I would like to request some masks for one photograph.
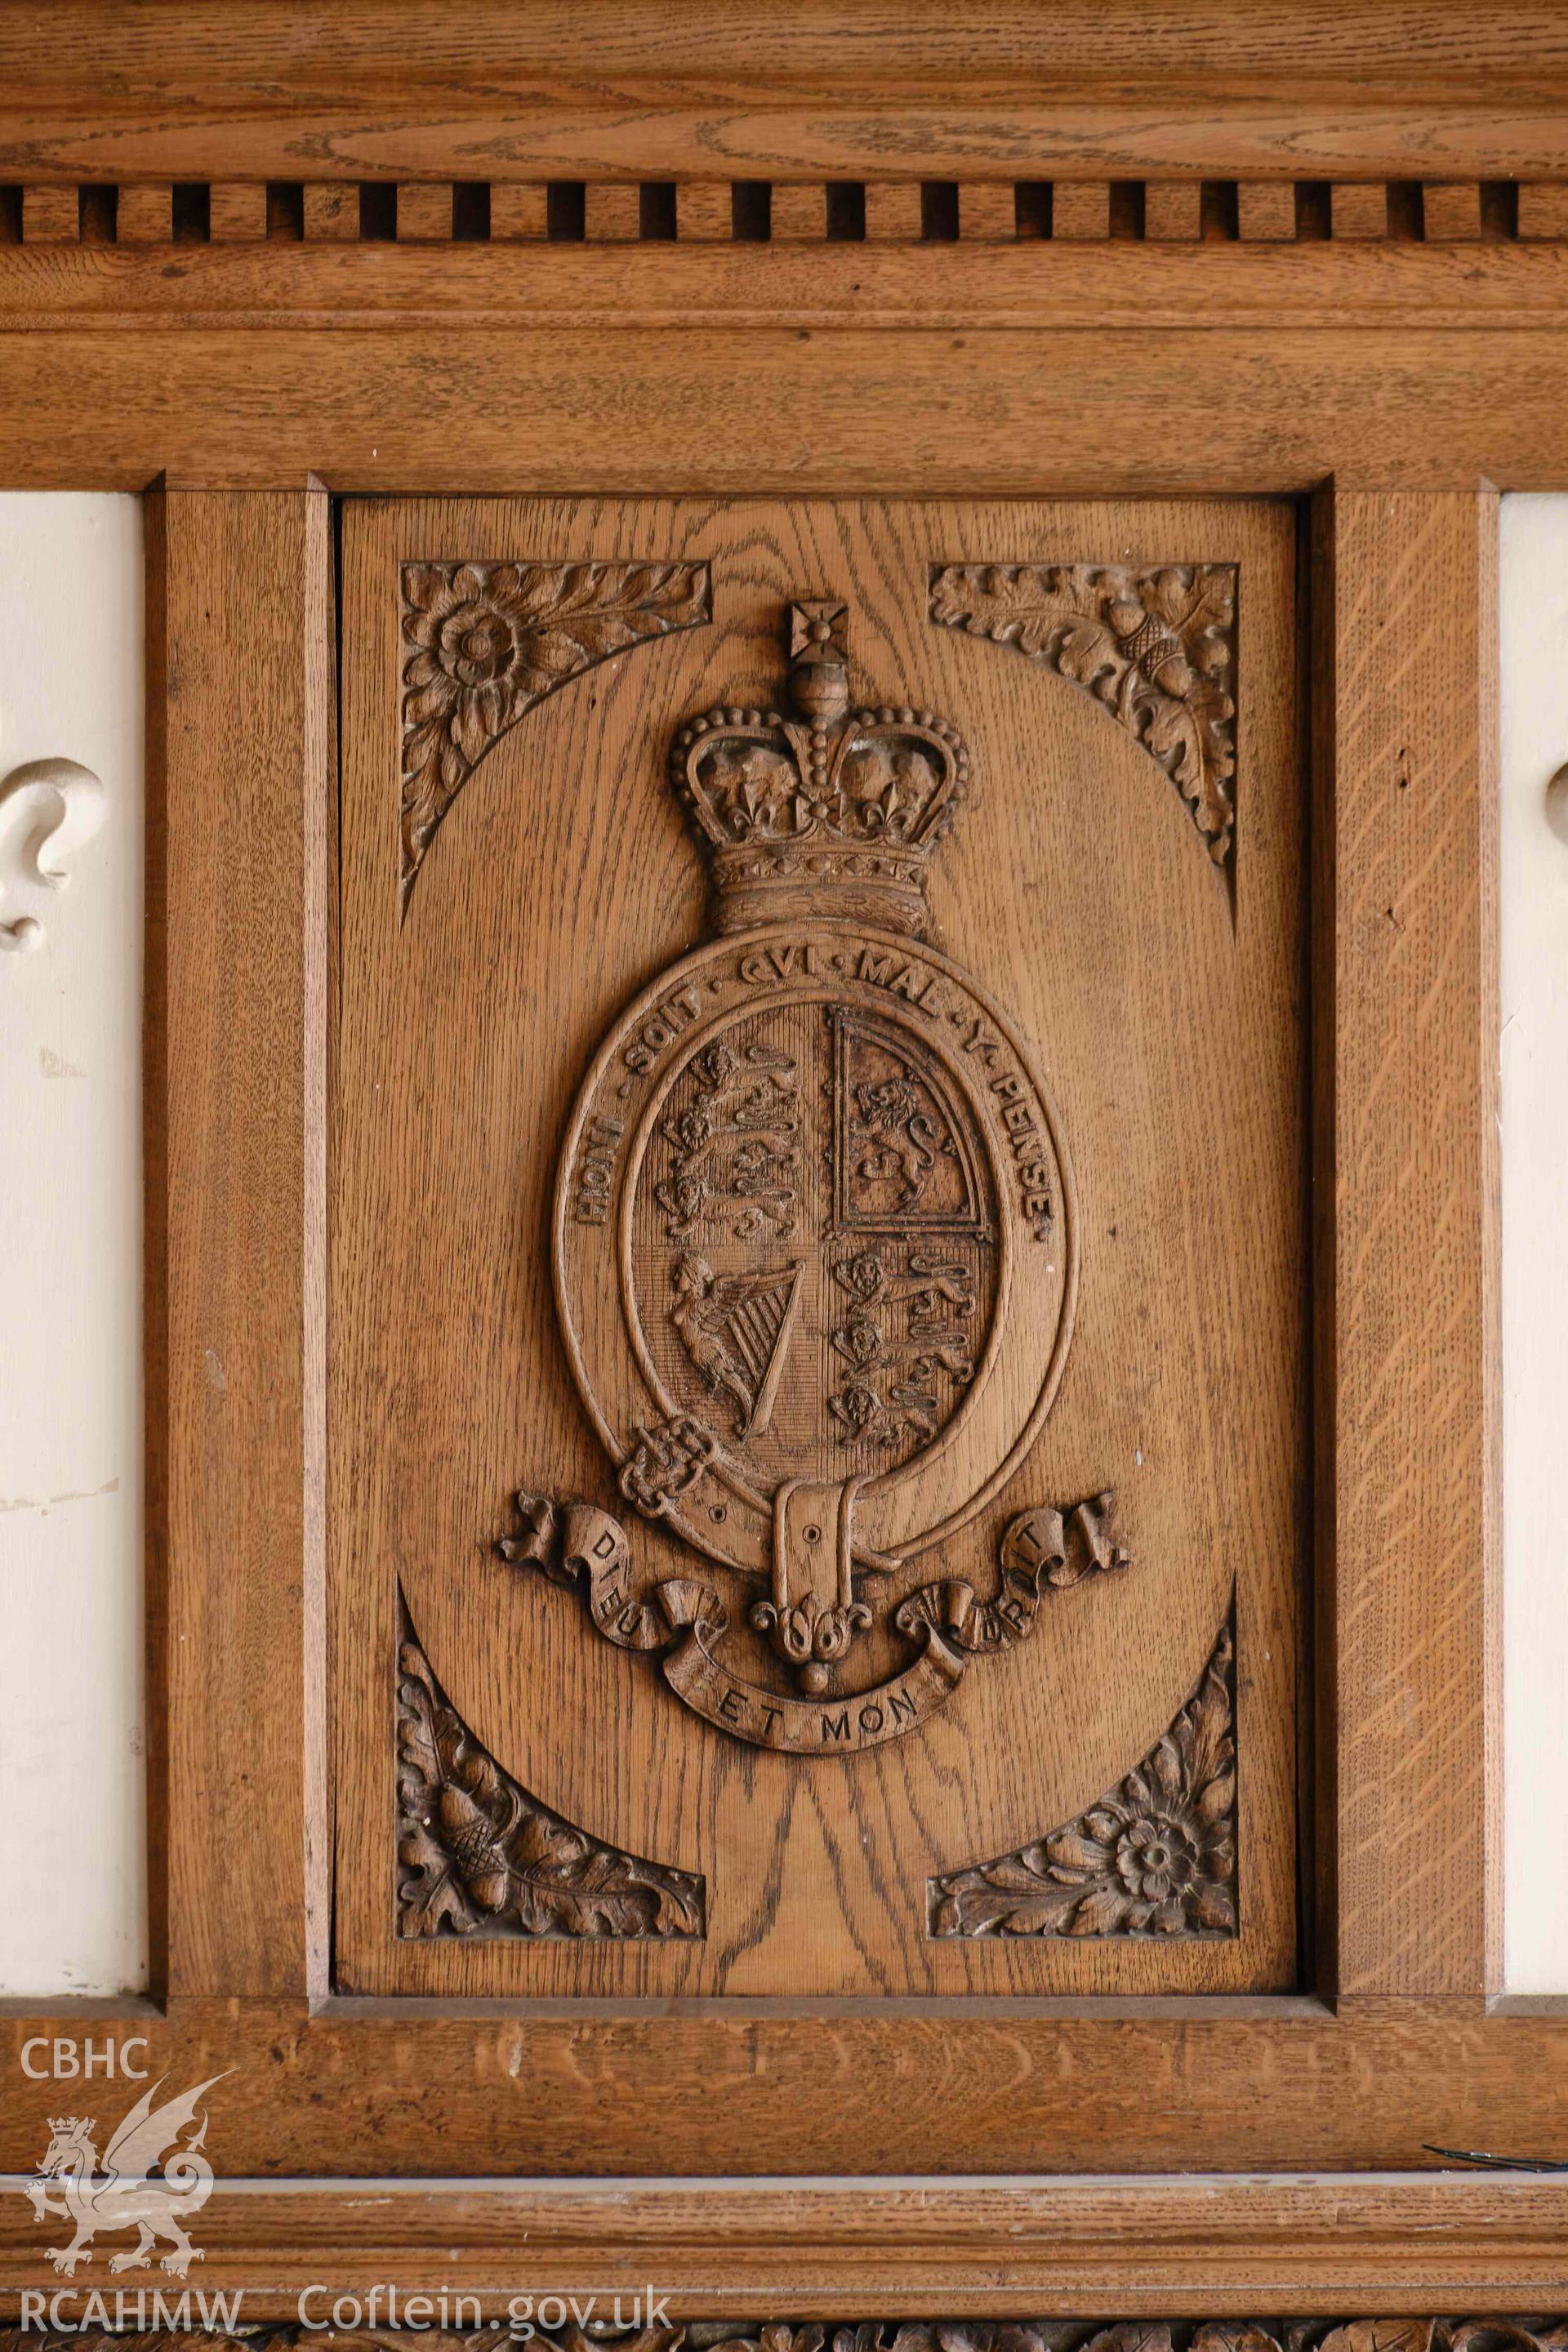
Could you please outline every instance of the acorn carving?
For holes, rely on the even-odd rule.
[[[441,1838],[471,1899],[482,1909],[497,1913],[508,1901],[511,1874],[502,1841],[515,1824],[515,1819],[500,1830],[488,1812],[462,1788],[449,1781],[442,1789],[437,1811]]]

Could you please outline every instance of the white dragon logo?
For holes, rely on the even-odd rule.
[[[199,2253],[178,2218],[197,2212],[210,2195],[215,2175],[203,2149],[207,2117],[182,2147],[177,2136],[195,2120],[204,2094],[225,2076],[218,2075],[155,2108],[152,2105],[163,2077],[144,2093],[116,2128],[105,2150],[101,2175],[92,2137],[96,2120],[71,2116],[50,2119],[51,2139],[35,2179],[24,2190],[40,2221],[47,2212],[63,2215],[76,2226],[71,2244],[47,2251],[56,2272],[72,2276],[79,2263],[91,2263],[89,2242],[98,2232],[137,2229],[137,2245],[113,2255],[107,2265],[111,2273],[149,2265],[157,2240],[169,2239],[172,2250],[162,2258],[161,2269],[183,2278]],[[149,2179],[149,2170],[163,2158],[162,2178]]]

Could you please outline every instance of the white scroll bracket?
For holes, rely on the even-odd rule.
[[[11,914],[10,906],[35,889],[60,890],[71,880],[71,859],[101,829],[107,807],[104,787],[96,773],[69,759],[45,758],[18,766],[0,782],[0,952],[27,952],[41,947],[45,934],[41,916],[26,911]]]

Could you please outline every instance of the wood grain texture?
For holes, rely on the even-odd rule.
[[[265,184],[254,183],[214,183],[209,193],[209,235],[217,243],[259,241],[267,236],[267,192]]]
[[[291,320],[261,335],[204,319],[184,328],[135,322],[0,335],[0,458],[16,488],[142,488],[162,467],[174,485],[278,488],[320,474],[336,490],[386,491],[416,479],[437,490],[511,488],[524,445],[534,485],[568,490],[587,478],[628,493],[700,479],[721,491],[784,484],[804,491],[914,490],[938,475],[953,495],[1299,493],[1327,477],[1370,487],[1568,487],[1556,307],[1487,327],[1484,298],[1466,320],[1452,319],[1235,321],[1219,339],[1187,315],[1152,332],[1133,304],[1117,319],[977,328],[973,310],[934,321],[903,317],[897,334],[830,316],[786,326],[767,311],[739,322],[565,320],[446,321],[426,308],[416,320],[345,335]],[[272,252],[335,258],[325,247],[207,248],[233,265]],[[976,350],[984,361],[984,401],[953,363],[955,348]],[[1425,431],[1387,394],[1391,380],[1417,385]],[[976,267],[1055,249],[954,248]],[[1480,257],[1555,262],[1544,248],[1482,247]],[[1110,247],[1092,257],[1149,260],[1148,248]],[[1128,435],[1123,405],[1136,396],[1141,429]],[[438,267],[456,279],[462,254],[444,251]]]
[[[636,241],[640,234],[640,189],[637,184],[610,182],[590,184],[584,191],[584,237],[590,242],[623,243]]]
[[[1237,187],[1237,234],[1243,239],[1274,242],[1293,240],[1296,235],[1296,185],[1290,181],[1253,182],[1244,181]]]
[[[504,2312],[509,2293],[633,2294],[655,2280],[675,2319],[835,2317],[848,2310],[898,2320],[959,2307],[967,2317],[1105,2311],[1156,2317],[1173,2309],[1246,2316],[1278,2306],[1342,2316],[1454,2308],[1470,2296],[1494,2314],[1554,2308],[1568,2284],[1568,2191],[1552,2179],[1454,2175],[1249,2179],[1199,2172],[1180,2177],[1047,2180],[764,2183],[500,2182],[489,2187],[217,2185],[201,2215],[202,2285],[208,2294],[243,2284],[247,2319],[295,2319],[300,2291],[323,2280],[351,2295],[395,2277],[401,2293],[477,2294],[486,2314]],[[57,2281],[37,2251],[42,2236],[20,2197],[0,2208],[0,2300]],[[426,2334],[431,2352],[454,2352],[468,2338]]]
[[[1485,496],[1415,499],[1344,494],[1333,505],[1331,576],[1322,584],[1332,633],[1322,685],[1332,716],[1332,936],[1331,1353],[1324,1406],[1333,1462],[1331,1583],[1336,1728],[1337,1984],[1342,1993],[1485,1994],[1498,1990],[1498,1535],[1496,1255],[1496,502]]]
[[[544,183],[510,183],[493,185],[490,192],[490,234],[492,240],[542,240],[548,234],[548,188]]]
[[[1531,183],[1520,186],[1518,193],[1518,234],[1521,239],[1555,238],[1568,236],[1568,184]]]
[[[733,232],[733,191],[728,181],[685,181],[676,186],[677,236],[687,241],[728,242]]]
[[[395,191],[397,238],[401,242],[449,242],[453,231],[453,192],[451,183],[421,183],[400,185]]]
[[[129,245],[158,246],[172,242],[174,190],[168,180],[131,184],[121,190],[116,210],[116,235],[118,241]]]
[[[307,240],[357,243],[360,236],[360,199],[358,184],[305,182],[302,193],[302,233]]]
[[[984,508],[633,504],[370,507],[348,516],[342,990],[336,1104],[332,1408],[342,1981],[363,1991],[871,1993],[1281,1986],[1293,1982],[1294,1652],[1301,1446],[1299,932],[1291,515],[1264,507]],[[803,583],[832,585],[851,608],[857,694],[915,700],[962,721],[977,782],[929,885],[942,943],[1043,1055],[1070,1140],[1089,1252],[1062,1398],[995,1510],[1068,1502],[1114,1483],[1140,1570],[1066,1594],[1034,1643],[981,1664],[919,1738],[851,1759],[752,1756],[676,1707],[648,1667],[600,1642],[574,1596],[494,1559],[513,1486],[606,1500],[607,1465],[567,1379],[542,1243],[568,1106],[602,1033],[629,997],[702,936],[705,880],[663,772],[677,726],[717,699],[779,693],[779,616]],[[391,1943],[386,1753],[394,1564],[434,1668],[462,1719],[508,1773],[593,1836],[709,1878],[706,1943],[563,1948]],[[1147,558],[1243,565],[1254,663],[1236,682],[1248,755],[1236,908],[1172,781],[1093,700],[1014,654],[926,619],[927,569],[935,557],[1099,559],[1134,541]],[[432,844],[403,923],[396,893],[401,565],[424,547],[485,557],[710,562],[727,625],[685,630],[603,665],[532,708],[483,762]],[[929,1942],[924,1882],[1068,1822],[1147,1752],[1194,1689],[1237,1575],[1241,1579],[1241,1847],[1249,1859],[1239,1939]],[[992,1592],[998,1523],[960,1510],[995,1463],[977,1466],[910,1534],[953,1517],[939,1571]],[[705,1567],[658,1527],[638,1524],[635,1549],[658,1580]],[[998,1398],[1040,1370],[1015,1355],[994,1372]],[[1214,1218],[1215,1187],[1247,1196],[1247,1216]],[[486,980],[477,984],[465,943],[485,940]]]
[[[1011,242],[1016,237],[1016,202],[1013,186],[1006,183],[964,182],[958,189],[959,231],[961,238],[972,241]]]
[[[1333,237],[1353,240],[1383,239],[1388,232],[1388,194],[1383,184],[1335,183],[1331,190],[1331,226]]]
[[[1444,2168],[1426,2143],[1568,2161],[1561,2086],[1564,2027],[1561,2018],[1487,2018],[1477,2004],[1434,2001],[1232,2000],[1211,1996],[1186,2000],[936,2002],[563,2002],[519,2007],[390,2001],[175,2000],[166,2017],[137,2017],[153,2072],[190,2084],[235,2065],[208,2146],[222,2179],[328,2177],[853,2175],[999,2174],[1411,2171],[1436,2189]],[[0,2116],[4,2169],[26,2174],[37,2162],[62,2099],[58,2084],[25,2078],[18,2052],[49,2021],[8,2009],[0,2024],[9,2088]],[[38,2249],[25,2204],[7,2199],[0,2215]],[[1363,2290],[1383,2274],[1372,2263],[1360,2272]],[[1344,2213],[1356,2183],[1339,2182]]]
[[[868,184],[865,194],[865,235],[868,243],[915,243],[921,238],[922,224],[922,189],[917,179],[887,183]]]
[[[73,186],[29,185],[23,187],[21,198],[21,229],[23,240],[29,245],[75,244],[79,237],[79,194]]]
[[[1198,181],[1151,180],[1145,184],[1144,236],[1149,241],[1197,241],[1201,236],[1202,186]]]
[[[822,183],[794,184],[782,182],[773,184],[771,198],[771,237],[782,243],[822,241],[826,236],[827,226],[827,187]]]
[[[1059,182],[1053,189],[1051,217],[1053,238],[1066,241],[1105,240],[1110,235],[1111,190],[1108,182]]]
[[[498,242],[446,244],[437,253],[374,240],[330,246],[277,240],[254,247],[182,244],[174,255],[76,240],[73,211],[67,252],[0,246],[0,331],[63,332],[94,327],[123,336],[135,327],[244,331],[331,329],[347,339],[450,321],[455,327],[595,324],[636,331],[661,325],[970,331],[1089,329],[1184,332],[1201,353],[1194,320],[1225,332],[1272,328],[1284,334],[1463,331],[1471,373],[1499,361],[1479,336],[1559,328],[1568,310],[1568,251],[1550,243],[1490,243],[1460,250],[1375,236],[1274,247],[1197,236],[1185,247],[1107,236],[908,242],[910,190],[881,191],[904,207],[898,236],[826,242],[824,189],[788,191],[795,211],[777,213],[773,242],[731,241],[727,188],[700,192],[722,199],[714,238],[599,244],[545,241],[536,190],[510,193],[526,225]],[[1181,379],[1163,349],[1146,355],[1126,341],[1125,365]],[[1079,429],[1092,441],[1096,418],[1086,410]]]
[[[1568,50],[1560,10],[1541,4],[1494,20],[1439,0],[1404,0],[1372,16],[1349,0],[1261,10],[1231,0],[1192,13],[1121,0],[1056,12],[1047,44],[1026,0],[962,13],[928,0],[846,14],[822,0],[779,11],[762,0],[618,1],[585,20],[568,0],[535,0],[449,26],[440,45],[413,44],[396,0],[355,0],[323,17],[304,0],[286,0],[247,20],[216,0],[162,0],[129,12],[110,0],[70,0],[46,12],[8,0],[0,19],[8,71],[0,120],[0,174],[288,179],[303,154],[345,176],[441,178],[483,173],[521,178],[682,175],[725,167],[740,177],[1008,176],[1021,154],[1044,176],[1260,177],[1277,173],[1284,148],[1295,171],[1320,177],[1546,178],[1561,172]]]
[[[1479,241],[1482,235],[1481,190],[1475,182],[1444,183],[1426,183],[1422,193],[1425,234],[1428,241],[1470,243]]]
[[[163,1032],[159,1258],[167,1280],[161,1388],[148,1401],[160,1473],[167,1591],[169,1982],[172,1992],[281,1993],[306,1990],[310,1905],[307,1899],[307,1624],[319,1606],[323,1390],[321,1171],[326,962],[325,824],[331,663],[327,500],[313,492],[257,499],[170,493],[162,499],[162,633],[151,649],[153,696],[166,702],[159,791]]]

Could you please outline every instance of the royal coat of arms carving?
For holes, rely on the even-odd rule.
[[[1073,1542],[1058,1511],[1032,1512],[1009,1529],[994,1592],[918,1573],[918,1563],[991,1502],[1033,1444],[1056,1393],[1071,1335],[1079,1243],[1068,1150],[1034,1045],[958,963],[927,941],[926,876],[970,785],[965,745],[945,718],[909,704],[852,705],[844,604],[814,599],[789,607],[790,679],[779,709],[713,707],[678,728],[670,779],[712,876],[714,938],[662,974],[611,1027],[581,1089],[561,1151],[552,1244],[560,1325],[576,1383],[632,1511],[659,1520],[692,1551],[690,1576],[640,1580],[634,1535],[606,1510],[523,1492],[506,1558],[582,1586],[599,1633],[625,1648],[660,1653],[665,1678],[688,1706],[741,1739],[804,1755],[866,1748],[910,1731],[946,1698],[974,1655],[1028,1636],[1043,1583],[1064,1577]],[[728,1654],[734,1611],[700,1570],[704,1559],[741,1574],[750,1631],[765,1635],[768,1681]]]

